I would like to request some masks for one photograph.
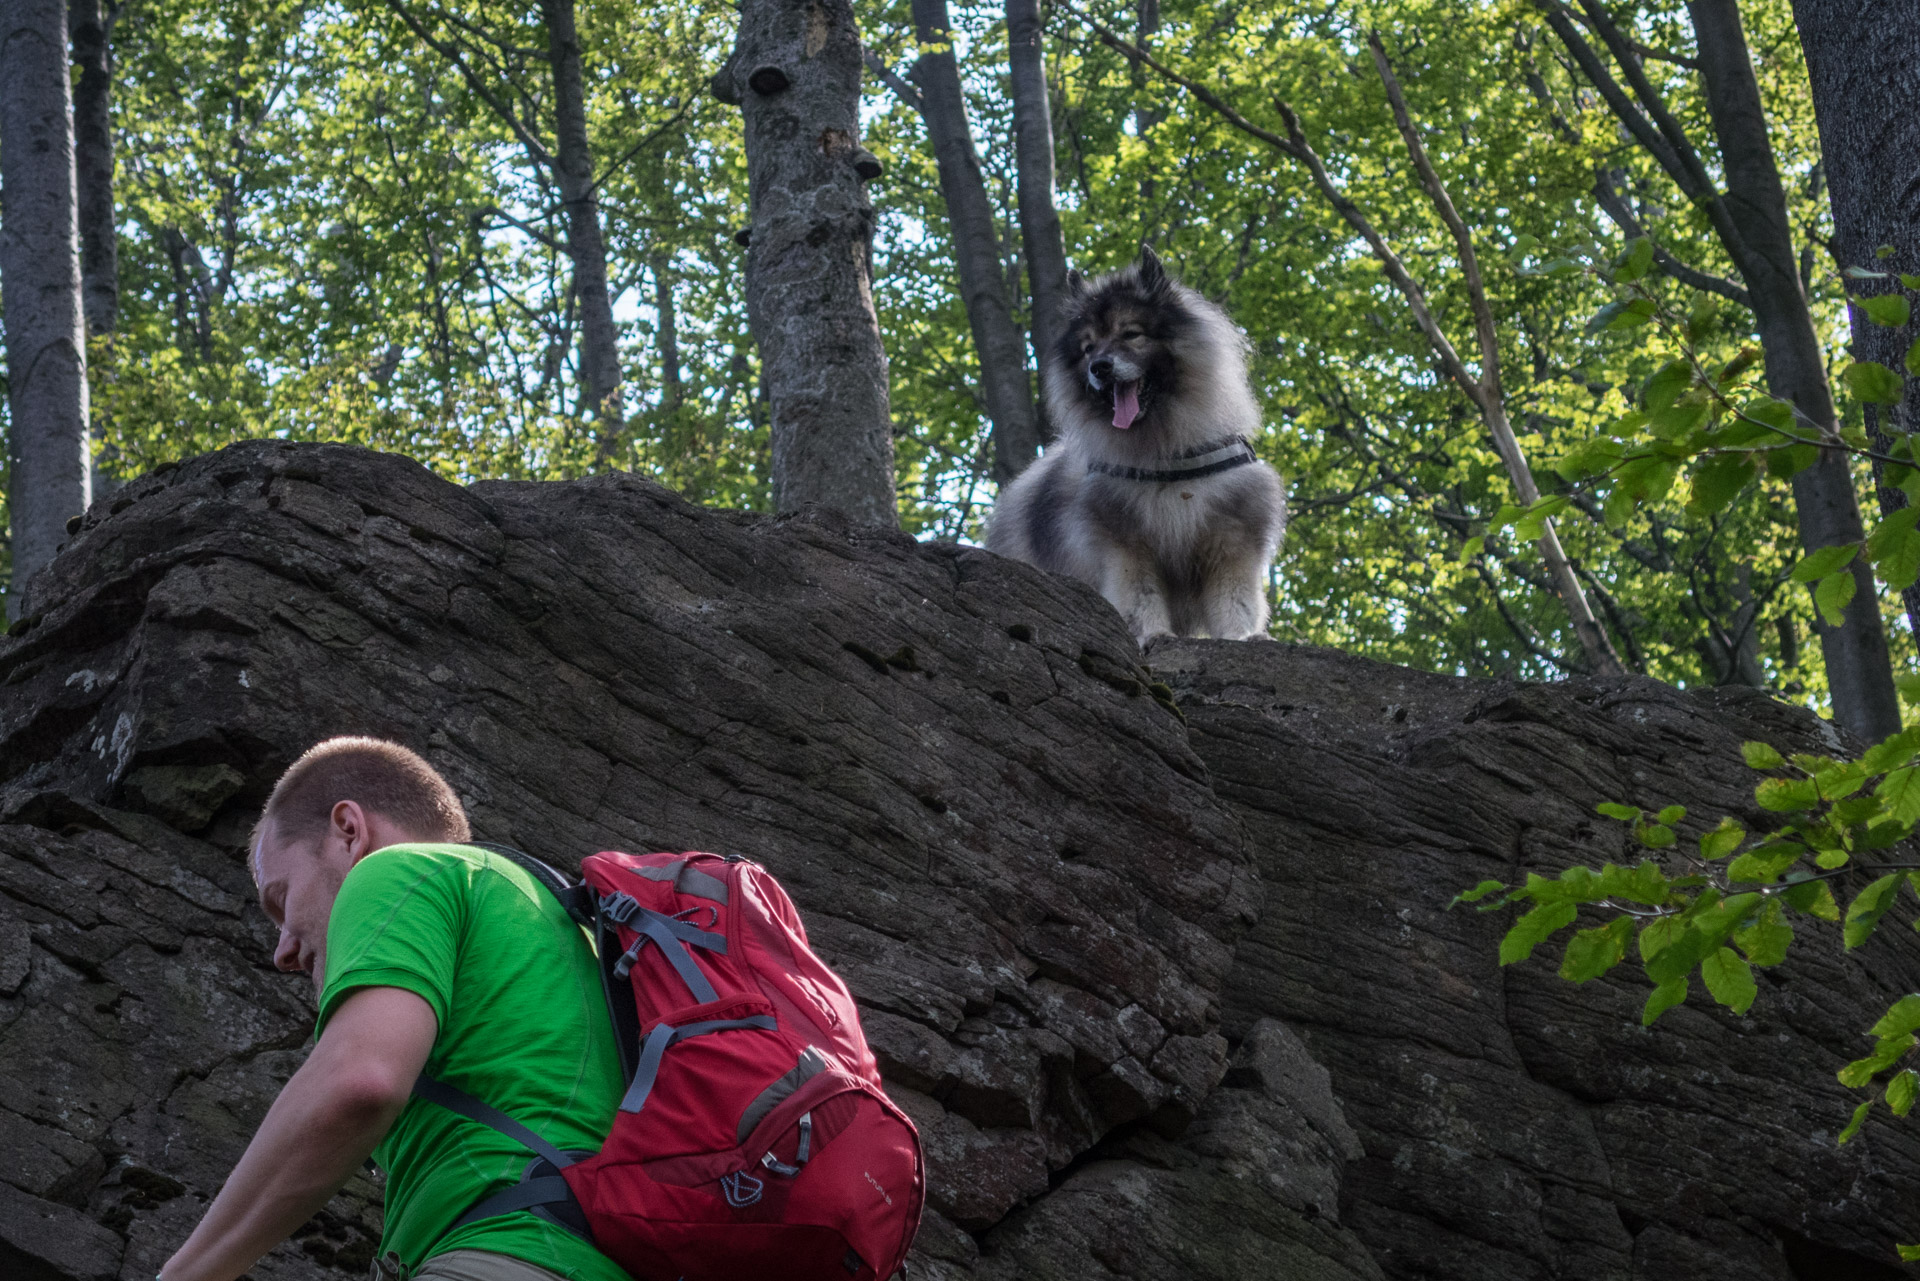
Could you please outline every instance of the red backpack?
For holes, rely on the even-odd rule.
[[[583,1235],[639,1281],[741,1281],[762,1276],[801,1281],[886,1281],[901,1270],[919,1223],[926,1185],[918,1135],[910,1120],[886,1097],[848,988],[811,950],[796,910],[774,878],[755,863],[703,853],[632,855],[604,851],[585,860],[580,886],[520,852],[489,845],[535,874],[595,936],[608,1002],[630,1085],[599,1154],[564,1153],[487,1104],[423,1074],[414,1093],[513,1137],[537,1154],[518,1184],[479,1201],[454,1226],[525,1208]]]

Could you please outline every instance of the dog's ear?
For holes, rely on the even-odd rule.
[[[1088,290],[1087,280],[1076,270],[1070,269],[1066,272],[1065,287],[1067,298],[1072,299],[1085,295]]]
[[[1138,265],[1139,279],[1144,290],[1150,297],[1165,293],[1171,285],[1161,261],[1150,245],[1143,244]]]

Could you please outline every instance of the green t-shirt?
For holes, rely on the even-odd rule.
[[[385,986],[411,990],[431,1004],[440,1025],[425,1071],[506,1113],[565,1151],[597,1151],[609,1132],[623,1089],[620,1064],[589,941],[549,893],[512,861],[467,845],[423,844],[390,846],[364,857],[345,877],[328,923],[325,983],[318,1012],[320,1030],[345,996],[358,987]],[[394,1251],[411,1270],[430,1256],[461,1248],[487,1250],[521,1259],[578,1281],[629,1281],[625,1272],[579,1237],[524,1210],[448,1231],[449,1226],[482,1196],[517,1182],[533,1154],[514,1140],[422,1099],[413,1099],[372,1155],[387,1175],[382,1252]]]

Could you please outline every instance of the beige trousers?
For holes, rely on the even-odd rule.
[[[565,1281],[559,1274],[516,1258],[492,1252],[472,1249],[459,1249],[429,1258],[413,1276],[413,1281]]]

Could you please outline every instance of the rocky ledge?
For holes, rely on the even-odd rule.
[[[456,486],[404,459],[343,447],[250,442],[138,480],[88,515],[0,647],[0,1273],[33,1281],[145,1281],[202,1209],[306,1045],[312,1010],[305,979],[276,973],[241,856],[248,828],[278,771],[319,736],[364,731],[410,742],[455,782],[481,834],[568,864],[597,849],[716,849],[764,861],[792,891],[818,948],[850,980],[892,1091],[922,1127],[931,1197],[913,1273],[936,1278],[1278,1281],[1348,1278],[1869,1278],[1895,1275],[1893,1242],[1920,1240],[1913,1128],[1877,1121],[1844,1150],[1832,1140],[1851,1103],[1832,1075],[1892,995],[1920,986],[1920,941],[1892,930],[1852,957],[1810,930],[1743,1019],[1695,999],[1643,1030],[1634,978],[1570,987],[1542,960],[1498,969],[1499,917],[1443,909],[1461,886],[1625,853],[1621,831],[1591,808],[1613,798],[1755,817],[1739,740],[1819,747],[1825,725],[1752,692],[1683,693],[1647,680],[1519,686],[1446,678],[1277,643],[1161,642],[1143,658],[1105,602],[1083,587],[986,554],[812,515],[775,519],[701,510],[636,477]],[[379,1233],[378,1183],[359,1179],[252,1275],[264,1281],[359,1274]]]

